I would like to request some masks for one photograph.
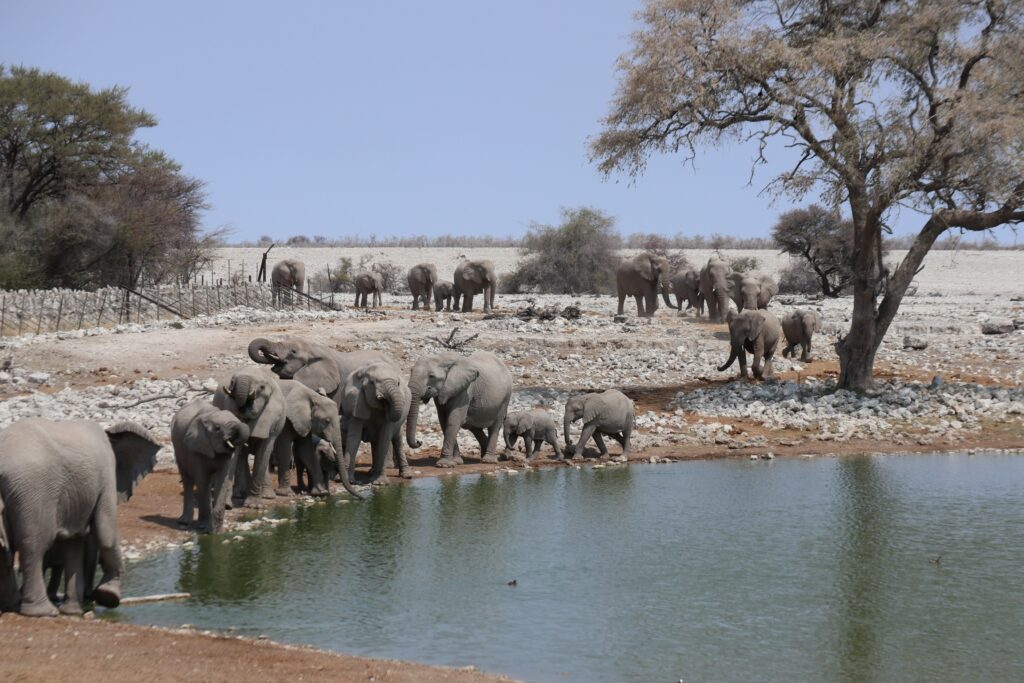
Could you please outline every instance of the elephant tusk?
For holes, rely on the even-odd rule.
[[[225,439],[225,443],[230,449],[234,450],[235,446],[233,442],[230,439],[226,440]]]

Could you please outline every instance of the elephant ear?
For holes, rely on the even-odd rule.
[[[311,430],[312,401],[308,393],[309,389],[296,387],[288,393],[285,399],[287,418],[298,435],[302,437],[308,436]]]
[[[257,418],[255,424],[250,425],[251,437],[263,439],[269,438],[271,434],[275,434],[279,432],[286,417],[286,406],[282,391],[278,388],[274,382],[269,382],[268,387],[270,394],[267,398],[266,404]]]
[[[237,404],[231,397],[229,391],[223,386],[219,386],[213,395],[212,402],[213,406],[219,409],[228,411],[237,416],[241,415],[240,407]]]
[[[356,419],[364,421],[369,420],[372,416],[372,410],[366,399],[365,392],[371,388],[372,381],[367,377],[364,367],[359,370],[354,371],[350,377],[350,389],[353,393],[352,412],[352,416]]]
[[[653,280],[656,276],[652,259],[646,254],[642,254],[635,262],[638,272],[645,280]]]
[[[764,316],[753,314],[747,317],[747,327],[746,340],[753,342],[761,335],[764,324]]]
[[[320,359],[304,367],[294,374],[293,378],[317,392],[326,395],[333,394],[343,382],[338,365],[331,359]]]
[[[739,272],[731,272],[726,276],[729,283],[730,292],[737,293],[740,291],[742,281],[744,278],[744,274]]]
[[[149,431],[134,422],[120,422],[105,430],[114,453],[116,464],[116,483],[118,502],[125,502],[131,498],[135,487],[155,467],[157,454],[161,448]]]
[[[479,371],[472,367],[465,360],[461,360],[453,363],[448,372],[444,382],[439,392],[438,399],[441,404],[446,404],[456,396],[466,391],[472,382],[478,377]]]
[[[589,397],[584,401],[584,405],[582,421],[584,425],[601,418],[600,406],[601,408],[601,402],[594,397]]]
[[[521,414],[517,421],[516,428],[519,433],[523,433],[531,431],[534,426],[534,421],[533,416],[528,413]]]

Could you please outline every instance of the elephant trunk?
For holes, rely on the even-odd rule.
[[[243,375],[234,378],[230,387],[231,391],[231,397],[239,408],[242,410],[249,401],[249,396],[251,384],[250,378]]]
[[[252,340],[248,346],[248,355],[254,362],[264,364],[272,364],[278,361],[272,357],[266,352],[274,345],[271,341],[263,338],[257,338]]]
[[[338,438],[331,443],[335,450],[335,455],[338,466],[339,477],[343,488],[351,495],[362,500],[364,496],[354,489],[350,481],[348,469],[344,460],[344,451],[342,441],[341,442],[340,432]],[[353,452],[352,456],[354,459],[355,455]]]
[[[248,441],[250,434],[249,426],[244,423],[239,422],[234,428],[230,437],[225,439],[225,444],[233,450],[240,448],[244,444]]]
[[[403,409],[403,396],[399,389],[398,383],[394,381],[386,381],[382,387],[384,397],[388,404],[388,417],[389,421],[394,422],[401,420]]]
[[[669,295],[670,289],[667,282],[662,286],[661,291],[662,297],[666,306],[671,309],[681,310],[681,299],[679,305],[673,305]]]
[[[413,449],[419,448],[422,444],[416,437],[419,409],[424,391],[423,386],[417,383],[410,383],[411,399],[406,428],[406,438],[408,446]]]
[[[714,293],[717,302],[718,310],[718,320],[721,321],[725,319],[725,317],[729,310],[729,302],[730,300],[726,289],[718,287]]]
[[[754,341],[753,350],[753,361],[752,365],[754,376],[759,378],[762,374],[762,360],[765,348],[765,344],[763,335],[759,334]]]
[[[717,371],[724,371],[728,369],[738,357],[737,346],[736,344],[731,344],[729,357],[726,363],[719,367]]]

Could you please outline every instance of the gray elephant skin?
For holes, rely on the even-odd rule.
[[[407,442],[410,448],[419,448],[421,444],[416,437],[420,404],[433,399],[444,434],[441,456],[436,464],[440,467],[452,467],[463,462],[458,450],[457,435],[462,426],[468,428],[475,436],[480,446],[482,461],[498,462],[497,443],[511,397],[512,377],[505,364],[492,353],[480,351],[467,356],[452,352],[443,352],[422,357],[416,361],[410,373],[411,404],[407,424]]]
[[[733,271],[726,261],[713,256],[700,271],[700,292],[707,305],[709,320],[716,323],[724,321],[726,315],[729,311],[729,304],[731,293],[731,278]]]
[[[277,306],[283,301],[290,304],[293,299],[292,291],[303,292],[305,280],[305,266],[303,262],[295,259],[283,259],[274,265],[271,272],[272,298],[273,305]]]
[[[452,282],[448,281],[438,281],[433,288],[433,294],[436,311],[441,311],[443,305],[443,310],[448,311],[452,311],[452,304],[454,297],[454,286]]]
[[[213,406],[229,411],[243,421],[249,428],[249,438],[237,462],[232,497],[233,503],[253,507],[260,507],[259,499],[274,499],[276,494],[268,479],[269,464],[276,440],[283,430],[286,422],[286,404],[276,376],[263,367],[241,369],[235,372],[227,386],[220,386],[214,395]],[[247,454],[253,454],[253,463],[250,471]]]
[[[740,378],[748,378],[746,352],[752,353],[753,374],[755,378],[769,377],[773,374],[772,359],[782,334],[781,324],[774,314],[765,310],[746,310],[737,314],[730,313],[728,320],[730,335],[730,358],[717,370],[726,371],[737,358],[740,364]]]
[[[372,308],[379,308],[382,304],[382,300],[383,280],[380,274],[372,271],[362,271],[355,276],[354,281],[356,294],[354,306],[364,308],[368,307],[367,299],[368,295],[372,297]]]
[[[482,294],[484,303],[483,308],[484,312],[489,312],[493,309],[497,278],[493,262],[489,260],[467,260],[461,262],[455,269],[453,280],[453,308],[458,309],[461,300],[461,311],[471,313],[475,294]]]
[[[797,310],[782,318],[781,323],[787,346],[782,351],[783,357],[794,356],[796,345],[801,347],[800,361],[805,362],[813,361],[811,345],[814,333],[820,329],[820,315],[814,310]]]
[[[219,532],[223,529],[224,513],[237,461],[241,457],[249,435],[249,427],[231,412],[217,408],[204,399],[197,399],[180,408],[171,422],[171,438],[176,462],[183,486],[183,511],[177,522],[183,526],[193,527],[195,508],[198,502],[199,518],[195,528],[202,533]]]
[[[676,297],[678,310],[683,310],[683,301],[687,304],[686,309],[695,309],[698,316],[702,316],[704,312],[704,298],[700,289],[700,272],[696,269],[684,269],[673,275],[670,280],[670,285]]]
[[[349,373],[361,366],[376,360],[389,360],[385,354],[375,351],[364,351],[340,352],[321,344],[316,344],[297,337],[287,337],[276,341],[260,338],[253,339],[248,346],[248,353],[253,362],[271,365],[271,371],[282,379],[295,379],[311,389],[331,398],[340,409],[343,384]]]
[[[506,447],[509,452],[513,451],[519,438],[523,438],[525,450],[525,458],[532,461],[538,453],[542,444],[549,443],[555,451],[555,459],[559,460],[563,459],[563,452],[559,443],[557,426],[554,419],[545,409],[534,409],[526,411],[518,411],[508,414],[503,422],[503,435]],[[518,460],[517,454],[512,453],[511,457]]]
[[[658,297],[659,291],[667,307],[674,309],[679,307],[672,304],[669,295],[671,290],[669,264],[666,258],[649,252],[645,252],[624,261],[617,267],[616,276],[618,303],[617,314],[622,315],[624,311],[624,303],[627,296],[633,296],[636,302],[638,317],[652,317],[658,308]]]
[[[438,281],[437,268],[433,263],[422,263],[414,266],[409,271],[407,277],[407,283],[413,298],[412,310],[418,310],[420,303],[429,311],[435,286]]]
[[[563,424],[566,447],[564,451],[572,456],[573,460],[581,460],[587,442],[593,437],[602,458],[608,457],[608,451],[602,436],[608,436],[619,442],[622,447],[622,454],[611,459],[617,462],[626,462],[630,451],[631,435],[635,421],[635,409],[632,400],[617,390],[611,389],[604,392],[581,394],[570,397],[566,403]],[[571,436],[571,423],[582,420],[581,436],[574,446]]]
[[[730,292],[732,300],[736,305],[737,311],[741,312],[745,309],[765,309],[773,296],[777,293],[778,287],[774,279],[769,275],[754,271],[743,273],[730,273]]]
[[[390,452],[402,478],[410,478],[412,474],[407,461],[402,438],[402,430],[408,417],[411,398],[411,391],[396,363],[385,361],[375,361],[353,371],[346,380],[342,398],[343,431],[345,435],[345,458],[349,464],[350,477],[354,477],[356,460],[360,443],[367,442],[371,445],[372,463],[367,483],[378,484],[388,483],[384,470]]]
[[[107,429],[88,421],[56,422],[39,418],[23,419],[0,432],[0,610],[18,610],[26,616],[53,616],[59,612],[48,597],[43,575],[44,558],[50,548],[62,554],[67,575],[67,597],[60,607],[61,614],[81,614],[86,595],[85,588],[96,568],[85,561],[84,544],[90,538],[95,544],[103,576],[90,595],[101,606],[116,607],[120,601],[123,566],[117,530],[117,501],[129,499],[141,479],[153,469],[160,446],[145,429],[134,423],[120,423]],[[23,580],[20,595],[14,578],[13,559],[17,552]]]

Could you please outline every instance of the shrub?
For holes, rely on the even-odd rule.
[[[616,231],[614,218],[596,209],[584,207],[562,210],[562,222],[557,226],[533,224],[523,240],[523,255],[513,273],[504,278],[498,287],[508,293],[525,291],[562,294],[591,293],[608,293],[614,291],[614,272],[618,262],[617,250],[621,245],[621,239]]]
[[[815,204],[803,209],[797,209],[782,214],[772,232],[777,245],[783,253],[804,259],[809,269],[817,275],[820,291],[827,296],[836,297],[851,283],[852,273],[853,228],[851,222],[842,220],[840,214]]]
[[[360,259],[358,271],[367,270],[377,273],[381,276],[382,282],[383,290],[393,294],[408,290],[407,282],[405,276],[406,272],[399,266],[390,261],[383,261],[373,262],[373,256],[369,254],[364,254]]]
[[[354,283],[355,269],[351,258],[341,257],[335,266],[329,266],[308,278],[307,283],[309,291],[333,292],[337,293],[354,291]]]
[[[812,295],[821,294],[821,283],[817,274],[806,260],[793,259],[789,265],[780,272],[778,280],[779,294],[793,294]]]
[[[733,271],[743,273],[755,270],[759,267],[759,260],[755,257],[736,257],[728,260],[728,262]]]

